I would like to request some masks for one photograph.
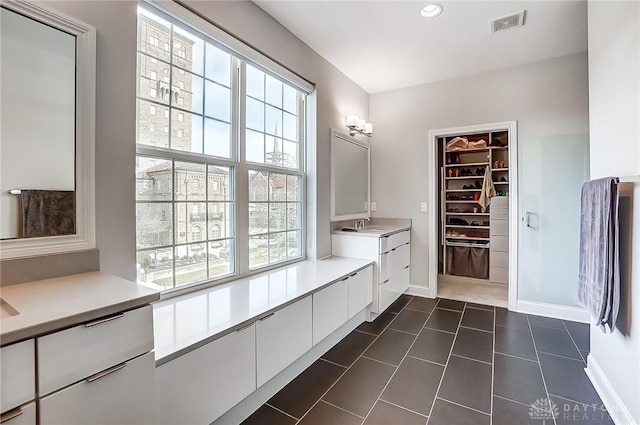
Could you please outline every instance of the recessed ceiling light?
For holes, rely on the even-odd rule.
[[[442,13],[443,9],[442,5],[438,4],[430,4],[422,8],[420,12],[421,16],[429,18],[437,17],[438,16]]]

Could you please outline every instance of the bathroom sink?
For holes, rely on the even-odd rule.
[[[3,319],[18,315],[20,313],[16,310],[2,299],[0,299],[0,318]]]

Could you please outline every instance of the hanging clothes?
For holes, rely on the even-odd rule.
[[[482,185],[482,190],[478,202],[484,213],[491,202],[491,198],[496,195],[495,188],[492,179],[492,175],[490,166],[487,166],[485,171],[483,184]]]

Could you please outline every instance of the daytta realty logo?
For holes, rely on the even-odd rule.
[[[547,398],[541,398],[532,403],[530,407],[529,415],[531,419],[541,420],[543,425],[545,424],[548,419],[552,424],[555,418],[559,417],[559,411],[555,403],[550,402]]]

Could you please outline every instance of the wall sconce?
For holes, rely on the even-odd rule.
[[[354,136],[358,134],[362,134],[368,136],[366,137],[371,137],[373,133],[373,124],[368,122],[364,119],[360,118],[356,115],[346,115],[346,125],[349,129],[350,136]]]

